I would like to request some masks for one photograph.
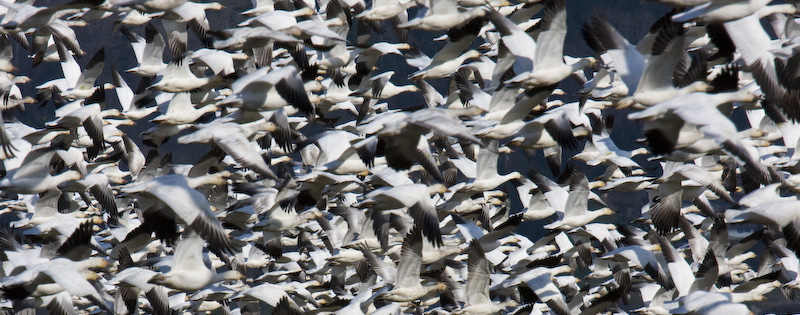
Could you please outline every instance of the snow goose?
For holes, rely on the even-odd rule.
[[[164,274],[158,274],[149,279],[148,282],[169,287],[169,288],[188,291],[199,290],[218,282],[226,280],[239,280],[243,278],[243,275],[237,271],[231,270],[219,274],[208,268],[205,263],[203,257],[203,249],[205,241],[198,235],[193,233],[185,231],[181,240],[176,247],[170,271]]]
[[[87,105],[80,107],[80,101],[76,101],[71,104],[68,104],[56,110],[57,120],[47,123],[48,129],[57,130],[75,130],[78,126],[82,126],[90,140],[91,138],[90,146],[93,146],[95,151],[88,152],[90,157],[96,156],[97,152],[106,147],[105,118],[109,116],[119,116],[122,114],[116,109],[102,110],[101,104],[96,103]],[[74,140],[80,140],[80,134],[73,134]],[[99,89],[96,94],[104,93],[104,89]]]
[[[397,272],[396,281],[392,290],[378,295],[377,299],[398,302],[410,302],[422,298],[432,292],[446,290],[446,285],[442,283],[438,283],[424,286],[420,283],[420,270],[422,266],[422,234],[418,228],[414,228],[404,238],[399,262],[397,268]]]
[[[517,71],[518,75],[506,81],[506,83],[518,83],[530,86],[548,86],[557,84],[574,72],[594,65],[596,61],[593,57],[583,58],[576,62],[568,65],[564,63],[563,46],[567,31],[566,12],[566,5],[564,0],[550,0],[546,2],[542,19],[539,24],[542,30],[538,37],[538,43],[534,42],[527,34],[523,32],[511,21],[495,11],[490,12],[489,18],[503,36],[503,42],[512,54],[518,57],[521,71]],[[519,39],[519,42],[512,42]]]
[[[415,1],[408,0],[402,1],[382,0],[372,1],[372,6],[368,9],[363,11],[355,16],[356,18],[377,21],[389,19],[393,18],[403,13],[408,9],[417,5]]]
[[[503,175],[499,175],[497,171],[499,155],[500,154],[498,146],[500,141],[494,139],[484,148],[480,148],[478,152],[476,167],[477,176],[474,180],[458,190],[474,193],[493,190],[507,181],[523,177],[519,172],[513,172]]]
[[[150,121],[161,124],[169,124],[176,125],[192,123],[207,113],[215,112],[217,110],[217,106],[213,104],[206,105],[200,108],[195,108],[194,104],[191,103],[191,96],[189,92],[174,93],[172,100],[169,103],[165,112]]]
[[[524,209],[522,210],[523,216],[523,220],[532,221],[543,219],[549,217],[555,213],[556,213],[556,209],[549,204],[544,194],[540,190],[533,194],[532,195],[532,190],[537,188],[538,185],[526,178],[522,178],[514,182]]]
[[[522,219],[522,215],[514,215],[509,217],[506,221],[501,223],[487,232],[484,232],[485,228],[478,227],[475,223],[466,220],[455,214],[450,215],[456,224],[459,232],[464,239],[471,239],[477,242],[485,252],[485,258],[495,265],[500,264],[507,256],[504,251],[507,251],[508,246],[502,246],[510,242],[516,242],[516,236],[507,237],[520,225]],[[491,222],[484,222],[487,227],[491,226]]]
[[[587,142],[582,152],[572,157],[574,159],[579,159],[585,161],[588,166],[595,166],[603,164],[620,168],[632,169],[635,168],[642,168],[639,164],[632,160],[631,158],[637,155],[649,153],[646,148],[638,148],[631,151],[622,150],[616,144],[610,136],[607,130],[603,129],[599,134],[594,134],[589,142]]]
[[[18,122],[11,123],[8,129],[3,129],[0,132],[0,178],[4,178],[8,174],[8,170],[15,169],[20,166],[23,159],[32,148],[31,143],[20,138],[12,130],[15,125],[22,124]],[[0,124],[0,127],[5,128],[4,124]]]
[[[74,26],[87,26],[85,21],[78,22],[74,21],[53,20],[46,28],[37,30],[32,35],[32,39],[30,47],[30,55],[33,59],[32,64],[35,68],[44,61],[49,62],[55,62],[59,60],[59,45],[63,44],[65,51],[69,50],[77,56],[81,56],[85,54],[81,49],[75,31],[71,28]],[[55,39],[60,40],[57,45]]]
[[[14,145],[14,141],[9,135],[9,131],[7,131],[3,117],[1,112],[0,115],[0,162],[7,159],[13,159],[16,155],[14,152],[18,150]]]
[[[774,289],[776,282],[767,284],[757,287],[754,291],[746,293],[726,293],[702,291],[696,291],[680,299],[681,306],[668,311],[671,313],[678,314],[744,314],[751,313],[747,306],[741,302],[753,300],[762,300],[765,294]]]
[[[114,69],[112,67],[112,80],[115,92],[124,116],[132,120],[138,120],[150,115],[156,111],[157,107],[153,106],[149,107],[142,107],[145,100],[149,101],[151,99],[149,95],[145,90],[150,84],[152,77],[144,78],[140,81],[140,85],[137,89],[137,91],[133,91],[122,76]],[[160,98],[166,97],[167,93],[162,93],[164,96]]]
[[[84,176],[82,179],[71,182],[62,183],[59,187],[64,191],[85,192],[89,192],[99,204],[104,211],[108,213],[109,217],[109,222],[116,222],[119,216],[116,201],[112,189],[110,185],[108,176],[103,173],[94,173]]]
[[[515,99],[519,93],[519,88],[506,86],[492,93],[488,113],[483,117],[487,120],[492,120],[499,121],[498,129],[514,129],[520,122],[526,118],[528,114],[543,103],[549,96],[558,94],[553,86],[529,89],[524,92],[519,100]],[[505,131],[497,135],[493,135],[493,138],[502,137],[512,131]],[[514,126],[509,128],[506,126]]]
[[[242,15],[246,15],[255,16],[266,13],[271,12],[275,10],[275,4],[273,0],[250,0],[254,8],[241,12]]]
[[[263,213],[263,217],[259,222],[252,226],[253,231],[281,232],[291,230],[295,228],[299,225],[315,218],[323,216],[322,212],[316,209],[312,209],[298,214],[290,209],[282,209],[279,202],[269,210]]]
[[[416,92],[420,90],[417,86],[413,85],[395,86],[390,80],[394,73],[394,71],[388,71],[374,76],[370,79],[371,85],[366,85],[360,89],[351,93],[350,95],[359,95],[365,98],[379,100],[387,99],[406,92]],[[362,107],[359,111],[358,120],[361,121],[366,116],[369,111],[368,108],[363,108],[372,104],[370,100],[366,100],[362,103]]]
[[[534,220],[546,218],[557,212],[559,217],[564,215],[564,208],[569,198],[569,190],[562,187],[552,180],[541,174],[531,169],[528,175],[530,179],[531,183],[519,187],[526,187],[537,188],[538,190],[534,196],[531,196],[528,202],[529,209],[525,213],[525,217],[530,217]],[[531,193],[529,188],[528,194]]]
[[[687,199],[693,199],[697,197],[698,192],[690,192],[688,187],[684,188],[683,181],[690,180],[706,187],[728,203],[732,205],[737,204],[723,186],[719,179],[707,171],[694,164],[682,164],[674,162],[666,162],[664,169],[664,173],[661,178],[654,181],[659,184],[659,188],[660,196],[657,202],[651,204],[651,218],[657,231],[662,234],[666,234],[679,227],[679,222],[681,215],[681,201]]]
[[[63,45],[59,44],[59,55],[61,59],[61,64],[64,77],[60,79],[53,80],[37,86],[37,89],[55,89],[61,92],[61,96],[71,100],[84,99],[93,95],[99,87],[94,84],[101,73],[105,63],[105,49],[101,48],[92,58],[82,72],[71,53],[64,51]],[[109,84],[103,84],[103,89],[110,89],[114,87]]]
[[[766,242],[769,250],[775,257],[778,262],[781,266],[781,277],[790,280],[784,284],[784,286],[796,290],[800,284],[800,279],[797,278],[800,276],[800,262],[797,257],[793,254],[793,251],[787,248],[778,242],[768,239]]]
[[[170,125],[158,124],[144,131],[140,134],[143,143],[149,146],[153,147],[157,147],[165,142],[169,140],[169,138],[176,135],[184,130],[192,127],[192,124],[174,125]]]
[[[110,3],[114,8],[130,7],[142,12],[152,13],[169,10],[176,7],[181,5],[187,2],[187,0],[111,0]]]
[[[463,143],[473,143],[484,146],[486,145],[476,137],[455,116],[473,116],[479,114],[481,110],[475,106],[461,110],[447,110],[435,108],[422,109],[411,113],[401,112],[381,114],[370,122],[359,127],[360,131],[374,135],[366,139],[358,146],[362,151],[361,158],[369,165],[373,165],[373,161],[378,145],[382,144],[386,155],[388,165],[393,168],[399,170],[409,169],[416,162],[417,153],[416,149],[420,141],[421,136],[431,131],[443,135],[455,137]]]
[[[226,182],[220,177],[214,177],[190,179],[183,175],[172,174],[158,177],[145,182],[138,182],[121,188],[121,197],[132,196],[139,202],[148,205],[143,209],[149,209],[149,205],[155,205],[160,202],[167,206],[163,209],[169,209],[165,215],[177,217],[178,221],[189,225],[208,241],[210,246],[226,252],[232,252],[237,247],[228,237],[209,205],[208,199],[201,193],[194,189],[192,185],[199,185],[204,180],[214,180],[213,184],[222,184]]]
[[[490,273],[489,262],[484,255],[484,251],[476,241],[472,241],[468,249],[468,257],[467,261],[468,275],[466,282],[466,295],[467,299],[465,307],[453,313],[456,314],[494,314],[499,312],[508,307],[516,306],[518,303],[510,298],[505,301],[500,303],[492,302],[489,295],[490,281]]]
[[[447,188],[440,184],[429,186],[422,184],[411,184],[394,187],[382,187],[369,192],[365,197],[367,198],[358,205],[370,207],[375,211],[382,211],[396,209],[407,208],[409,212],[415,221],[415,225],[430,242],[439,246],[443,245],[438,217],[436,213],[435,202],[431,195],[447,192]]]
[[[281,68],[274,69],[267,67],[254,71],[231,84],[232,94],[221,101],[218,106],[237,106],[249,111],[255,111],[276,110],[290,104],[309,117],[314,117],[314,108],[309,99],[299,73],[294,66],[286,66]]]
[[[787,60],[780,58],[775,58],[773,63],[772,58],[764,58],[755,61],[752,66],[752,75],[760,87],[765,99],[761,103],[767,113],[769,118],[774,121],[778,128],[788,133],[790,130],[786,127],[790,125],[787,120],[796,121],[800,118],[800,114],[793,105],[798,92],[791,82],[795,79],[790,74],[792,65],[797,61],[797,57],[792,57]]]
[[[166,46],[164,39],[152,23],[148,23],[145,28],[145,37],[143,38],[139,35],[131,31],[124,27],[120,29],[130,42],[136,57],[139,62],[137,66],[125,71],[134,73],[146,77],[154,76],[168,66],[163,61],[163,53]]]
[[[470,76],[473,75],[479,80],[480,76],[478,70],[470,66],[464,66],[456,72],[453,78],[458,89],[459,99],[465,106],[472,104],[487,111],[491,111],[493,95],[485,92],[480,88],[485,82],[478,82],[477,86],[470,80]],[[495,100],[502,100],[510,103],[508,98],[499,98]]]
[[[265,131],[272,132],[278,130],[275,124],[263,119],[244,124],[240,124],[230,121],[230,118],[223,119],[221,118],[204,125],[199,126],[200,128],[194,132],[180,137],[177,141],[182,144],[195,143],[213,143],[220,147],[238,163],[245,167],[252,169],[264,176],[275,179],[277,178],[259,153],[256,149],[255,144],[251,142],[257,133]]]
[[[215,74],[225,76],[229,75],[235,72],[234,65],[234,60],[242,60],[247,58],[246,54],[238,53],[236,54],[214,49],[203,48],[198,50],[193,53],[192,57],[195,66],[200,65],[204,65]]]
[[[411,49],[411,45],[404,43],[375,42],[370,45],[357,45],[353,52],[357,54],[353,62],[342,69],[347,73],[355,73],[347,82],[352,89],[363,85],[362,81],[363,77],[370,76],[380,57],[391,54],[402,56],[401,50],[406,50]]]
[[[431,79],[442,78],[450,75],[457,70],[466,60],[480,57],[483,55],[476,50],[470,50],[463,53],[459,51],[449,51],[441,54],[442,58],[441,62],[435,63],[433,61],[428,65],[416,72],[411,74],[410,77],[414,79]]]
[[[456,0],[433,1],[424,16],[413,19],[405,23],[397,25],[398,28],[412,28],[420,30],[433,31],[437,31],[446,30],[458,26],[471,20],[482,16],[486,14],[485,9],[481,7],[477,8],[473,8],[463,12],[459,11],[458,4]]]
[[[680,296],[685,296],[689,294],[693,284],[696,281],[694,273],[689,265],[675,248],[670,241],[661,235],[657,236],[658,242],[665,257],[670,275]]]
[[[702,92],[696,92],[676,97],[639,112],[629,114],[629,119],[645,121],[645,134],[655,154],[669,153],[676,149],[681,149],[685,151],[703,153],[712,152],[721,149],[743,162],[751,172],[755,173],[757,182],[766,183],[770,182],[775,177],[771,173],[756,156],[747,149],[747,145],[742,141],[734,124],[727,116],[720,111],[719,107],[732,102],[746,102],[754,100],[754,95],[745,88],[739,91],[710,94]],[[709,136],[714,141],[700,141]]]
[[[67,51],[65,45],[59,41],[55,43],[57,51],[63,74],[63,78],[52,80],[38,86],[37,89],[57,90],[62,96],[71,100],[88,98],[95,90],[95,82],[103,69],[105,56],[105,49],[101,48],[92,58],[82,71],[80,66],[75,59],[71,52]]]
[[[14,223],[12,225],[26,228],[23,234],[34,236],[47,237],[58,236],[65,237],[70,235],[78,229],[82,223],[89,222],[97,224],[102,223],[102,219],[96,216],[86,217],[84,212],[74,211],[77,204],[73,205],[67,197],[62,197],[63,193],[57,189],[52,189],[41,194],[38,198],[32,196],[32,206],[30,202],[26,201],[29,212],[33,211],[32,215]],[[73,211],[65,214],[60,213],[59,211]],[[64,204],[65,199],[68,203]]]
[[[707,3],[713,1],[711,0],[646,0],[648,1],[662,3],[678,7],[696,6],[699,5]]]
[[[117,301],[122,300],[129,311],[135,311],[140,291],[143,291],[154,311],[161,314],[169,311],[169,307],[167,294],[163,287],[147,282],[159,272],[134,266],[134,262],[127,249],[123,249],[119,258],[119,269],[109,283],[119,286],[117,294]]]
[[[673,21],[680,22],[694,21],[705,24],[719,24],[740,19],[756,12],[772,1],[768,0],[736,0],[734,1],[712,1],[695,6],[683,12],[678,13],[672,16]],[[790,14],[795,12],[786,12]]]
[[[570,314],[569,308],[567,304],[564,296],[553,281],[553,277],[559,274],[571,272],[571,268],[567,265],[562,265],[553,268],[541,267],[537,267],[511,277],[494,287],[497,289],[505,289],[514,287],[524,283],[556,314]]]
[[[18,274],[3,279],[4,291],[9,292],[12,287],[22,287],[24,291],[34,295],[49,295],[64,291],[74,295],[88,298],[99,307],[110,312],[111,297],[104,291],[100,291],[88,281],[100,279],[101,276],[87,269],[101,267],[108,265],[104,259],[97,260],[93,259],[75,262],[65,258],[55,258],[48,261],[27,265],[25,270]]]
[[[359,157],[356,147],[352,146],[350,141],[359,141],[359,137],[347,131],[326,131],[298,143],[297,150],[301,150],[307,145],[314,142],[319,149],[320,153],[313,162],[309,161],[305,163],[310,163],[315,166],[315,170],[328,172],[341,175],[348,174],[357,174],[370,170],[367,166]]]
[[[88,1],[74,1],[60,5],[44,7],[37,7],[27,3],[14,3],[2,2],[2,6],[6,7],[8,11],[4,18],[2,26],[4,30],[8,32],[19,31],[27,31],[31,29],[45,29],[49,24],[67,14],[76,13],[79,9],[87,6],[100,4],[100,1],[94,0]]]
[[[127,11],[117,12],[117,19],[113,22],[118,25],[135,25],[133,26],[143,25],[151,21],[155,18],[163,14],[163,12],[158,12],[152,13],[142,12],[135,9],[132,9]]]
[[[527,122],[519,121],[512,123],[502,124],[482,132],[489,132],[498,133],[492,138],[503,138],[510,130],[513,137],[506,145],[511,146],[516,146],[524,148],[543,149],[558,146],[569,149],[577,149],[579,137],[588,135],[591,131],[591,124],[585,114],[580,111],[580,106],[577,102],[551,108],[539,117]]]
[[[546,229],[571,229],[580,227],[593,221],[601,216],[615,214],[610,208],[603,208],[598,210],[588,211],[588,205],[589,195],[590,193],[588,180],[584,174],[574,167],[570,177],[570,193],[566,200],[564,208],[564,216],[560,220],[544,226]]]
[[[4,36],[0,36],[0,71],[8,72],[12,72],[17,70],[17,68],[13,66],[11,59],[13,58],[13,52],[12,48],[11,43],[7,35],[2,35]]]
[[[309,7],[304,7],[300,9],[292,11],[275,11],[262,14],[255,18],[249,19],[239,24],[239,26],[247,26],[256,28],[261,27],[265,27],[269,30],[274,31],[278,31],[282,34],[300,40],[310,39],[313,36],[319,36],[323,38],[339,41],[343,41],[347,40],[340,34],[328,28],[328,23],[332,24],[343,23],[343,21],[335,21],[336,19],[325,21],[317,15],[316,11]],[[313,17],[298,22],[296,18],[310,15]]]
[[[24,158],[21,166],[12,173],[10,177],[3,178],[0,182],[0,186],[5,190],[23,194],[37,194],[54,189],[60,184],[66,181],[81,179],[82,175],[78,171],[70,170],[54,175],[50,173],[49,166],[57,151],[43,148],[38,150],[30,151]]]
[[[432,70],[431,73],[426,74],[425,77],[433,78],[440,77],[434,72],[446,72],[451,65],[457,63],[454,59],[460,56],[467,56],[462,53],[470,47],[477,37],[481,28],[484,23],[483,19],[474,19],[461,26],[452,28],[447,32],[445,45],[440,49],[436,53],[431,59],[417,51],[413,51],[408,54],[410,56],[415,56],[419,53],[419,56],[414,58],[407,58],[407,62],[411,65],[423,69],[420,72],[426,69]],[[474,57],[470,56],[458,62],[459,67],[466,59],[473,58],[479,58],[480,54]],[[456,70],[451,70],[450,74]],[[416,64],[417,59],[420,63]],[[449,75],[449,72],[443,75]]]
[[[240,27],[218,31],[213,33],[221,39],[214,42],[214,48],[231,50],[240,49],[254,49],[258,52],[266,46],[272,45],[276,42],[285,43],[290,46],[295,46],[294,50],[299,53],[298,57],[301,56],[305,57],[304,52],[299,51],[303,46],[298,44],[300,40],[292,36],[277,30],[273,30],[264,26],[252,26],[250,27]],[[270,62],[269,55],[260,56],[255,55],[260,61],[256,65],[266,65]]]
[[[781,197],[777,194],[776,190],[778,186],[775,184],[768,185],[754,191],[742,198],[740,204],[748,207],[742,210],[732,209],[725,210],[725,220],[729,223],[735,223],[748,222],[766,224],[773,224],[781,228],[784,232],[787,243],[787,247],[796,250],[800,247],[800,240],[798,240],[798,214],[800,214],[795,208],[800,202],[796,197]]]
[[[595,15],[591,22],[586,22],[581,30],[583,37],[587,43],[601,58],[605,64],[611,67],[612,73],[617,75],[625,84],[626,88],[626,95],[635,92],[647,63],[646,57],[632,44],[615,29],[607,20],[603,15]],[[599,83],[597,78],[592,80],[595,85]],[[601,77],[602,69],[596,76]],[[653,72],[658,67],[651,67]]]
[[[656,22],[654,26],[656,30],[651,32],[654,42],[649,51],[640,51],[640,47],[632,45],[602,17],[596,17],[593,21],[593,27],[584,26],[584,36],[598,54],[608,54],[610,60],[605,61],[618,73],[628,89],[630,96],[621,100],[616,106],[622,108],[637,104],[644,106],[649,106],[668,100],[673,97],[696,91],[706,91],[709,85],[702,81],[692,82],[683,87],[678,88],[673,85],[673,75],[681,60],[686,56],[684,31],[681,24],[668,22],[663,19]],[[596,41],[591,40],[591,36],[596,36]],[[690,80],[695,78],[686,78]]]
[[[672,280],[665,272],[652,250],[660,248],[657,246],[651,246],[631,245],[616,249],[601,257],[603,259],[608,259],[621,262],[626,262],[632,267],[642,269],[666,290],[670,290],[674,288],[674,284]]]
[[[221,3],[215,2],[197,3],[189,1],[168,10],[160,17],[165,28],[166,33],[169,34],[175,29],[174,24],[183,24],[189,26],[206,46],[212,46],[211,39],[209,22],[206,16],[205,10],[220,10],[225,8]]]
[[[209,84],[220,82],[222,78],[216,75],[199,78],[189,69],[189,63],[193,52],[187,52],[183,56],[177,57],[166,67],[158,74],[162,77],[158,81],[152,84],[150,88],[166,92],[178,93],[179,92],[188,92],[192,90],[200,88]]]

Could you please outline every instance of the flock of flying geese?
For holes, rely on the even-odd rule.
[[[638,44],[628,40],[600,13],[591,16],[579,30],[595,56],[577,58],[563,55],[568,19],[566,1],[402,0],[254,0],[245,21],[230,29],[211,29],[205,10],[232,10],[221,5],[180,0],[77,0],[60,5],[38,8],[32,2],[0,1],[0,89],[3,115],[0,121],[0,245],[2,310],[18,314],[44,309],[55,314],[97,313],[344,314],[586,314],[609,313],[680,314],[743,314],[761,311],[751,302],[766,299],[790,305],[800,287],[800,163],[800,46],[795,4],[770,4],[771,0],[657,0],[676,8],[655,22]],[[114,36],[126,36],[139,64],[122,72],[107,64],[103,47],[86,60],[74,30],[101,19],[115,19]],[[64,77],[36,84],[36,95],[23,95],[18,85],[30,83],[14,66],[22,59],[60,63]],[[614,216],[604,197],[612,192],[646,191],[648,197],[633,223]],[[515,150],[545,158],[547,172],[502,172],[499,161]],[[631,151],[620,149],[611,135],[615,115],[641,125],[641,147]],[[202,144],[207,153],[188,164],[176,163],[160,148]],[[409,36],[417,31],[436,35],[441,49],[429,58]],[[406,86],[381,59],[402,57],[413,71]],[[13,118],[21,112],[56,117],[37,129]],[[583,85],[572,103],[558,85],[572,79]],[[517,234],[523,221],[533,225],[540,239]],[[660,162],[661,169],[643,169],[633,157]],[[150,128],[139,134],[129,133],[133,124]],[[26,48],[28,56],[11,53],[17,45]],[[589,181],[585,169],[602,175]],[[97,80],[108,71],[111,83]],[[42,112],[54,103],[55,113]]]

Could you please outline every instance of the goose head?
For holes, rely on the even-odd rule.
[[[581,70],[585,68],[593,68],[597,66],[598,62],[596,58],[592,57],[584,57],[586,58],[582,58],[575,63],[571,65],[572,67],[573,72],[576,71]]]
[[[125,116],[117,109],[108,109],[100,112],[100,116],[103,117],[107,117],[122,118]]]
[[[468,51],[461,55],[460,58],[460,59],[464,60],[480,58],[482,55],[482,53],[478,51],[473,49],[473,50]]]
[[[81,173],[77,171],[71,170],[59,174],[52,177],[54,177],[60,181],[68,181],[79,180],[83,177]]]
[[[630,97],[626,97],[619,101],[615,103],[617,109],[623,109],[629,107],[635,103],[635,101],[633,97],[629,96]]]
[[[688,93],[695,92],[704,92],[708,91],[712,88],[711,87],[708,83],[701,81],[695,81],[682,89]]]
[[[238,271],[232,270],[231,270],[221,273],[213,275],[216,281],[215,282],[219,281],[230,280],[242,280],[246,278],[243,274]]]
[[[429,186],[428,189],[429,194],[433,195],[434,194],[439,194],[444,193],[449,191],[449,190],[445,185],[441,184],[436,184]]]
[[[101,257],[91,257],[85,260],[75,262],[74,268],[79,270],[84,269],[100,269],[108,267],[110,265],[108,261]]]
[[[196,3],[199,4],[205,10],[221,10],[227,7],[217,2],[211,2],[209,3]]]
[[[630,151],[630,156],[631,158],[637,155],[641,155],[650,153],[648,149],[643,147],[642,147],[634,150]]]
[[[222,185],[227,183],[227,178],[231,177],[232,173],[228,171],[221,171],[216,173],[200,176],[193,178],[187,178],[188,185],[193,188],[195,188],[206,185]]]
[[[597,214],[597,217],[605,215],[612,215],[616,213],[612,209],[605,207],[603,208],[599,209],[592,212]]]

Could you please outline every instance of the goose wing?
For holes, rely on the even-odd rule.
[[[185,230],[183,237],[176,247],[172,266],[173,270],[183,270],[187,271],[201,269],[208,269],[204,266],[202,252],[205,242],[203,239],[193,232],[187,233]]]
[[[477,240],[472,240],[469,246],[468,253],[468,258],[467,262],[468,272],[465,290],[468,304],[475,305],[492,303],[489,295],[490,275],[489,261],[486,258],[483,250]]]
[[[540,300],[545,302],[555,314],[562,315],[571,314],[567,305],[564,297],[552,280],[550,272],[544,271],[524,282],[536,293]]]
[[[592,20],[592,25],[585,24],[582,30],[583,36],[597,54],[607,54],[609,58],[604,58],[604,61],[620,76],[622,80],[629,89],[629,93],[633,93],[638,85],[644,71],[646,64],[646,60],[644,56],[608,22],[606,18],[602,16],[595,16]],[[597,45],[591,44],[595,38]]]
[[[41,271],[46,274],[67,291],[71,294],[79,296],[87,297],[103,309],[110,311],[109,302],[110,298],[105,294],[101,294],[83,275],[73,268],[73,262],[63,258],[59,258],[50,261]]]
[[[205,239],[206,239],[211,246],[226,252],[232,252],[237,248],[228,237],[215,214],[211,209],[207,198],[200,192],[191,188],[183,175],[164,175],[154,180],[152,184],[145,184],[146,194],[152,195],[168,206],[177,216]],[[132,192],[129,188],[128,192]]]
[[[395,285],[402,288],[408,288],[421,287],[420,280],[420,271],[422,263],[422,234],[419,228],[414,228],[405,236],[402,245],[400,258],[397,269],[397,281]]]
[[[550,68],[554,65],[563,64],[563,47],[567,32],[567,24],[566,20],[567,16],[565,0],[550,0],[546,2],[542,18],[539,23],[542,30],[538,37],[537,45],[535,51],[535,56],[533,65],[534,69],[545,69]]]
[[[684,42],[682,23],[664,23],[663,26],[659,31],[654,44],[651,56],[648,60],[635,91],[654,91],[673,87],[672,79],[675,69],[680,61],[686,53],[683,48]]]
[[[214,142],[218,145],[238,163],[245,167],[252,169],[259,173],[263,176],[275,179],[278,177],[272,171],[259,153],[255,149],[250,141],[241,133],[231,129],[229,132],[215,132],[213,135]]]
[[[97,79],[100,75],[103,69],[105,62],[105,48],[101,47],[94,55],[81,73],[76,82],[74,88],[79,89],[89,89],[93,88]]]
[[[500,34],[504,45],[516,58],[516,62],[520,65],[522,69],[532,69],[534,62],[537,49],[537,44],[532,37],[522,30],[513,22],[496,10],[490,10],[486,15]]]
[[[570,177],[570,191],[565,203],[564,212],[564,217],[573,216],[579,216],[584,215],[588,212],[589,186],[588,180],[584,173],[573,167],[573,171]]]
[[[142,65],[163,65],[163,54],[166,44],[163,37],[153,25],[152,23],[148,23],[145,29],[145,44],[142,50],[143,54],[142,58],[140,59]]]

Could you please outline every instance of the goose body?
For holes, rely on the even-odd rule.
[[[178,245],[170,272],[163,274],[155,275],[147,282],[166,286],[173,289],[182,290],[198,290],[220,281],[227,280],[237,280],[243,277],[238,271],[228,271],[218,274],[214,272],[206,267],[202,257],[202,251],[204,243],[203,239],[196,235],[189,237],[184,237]]]

